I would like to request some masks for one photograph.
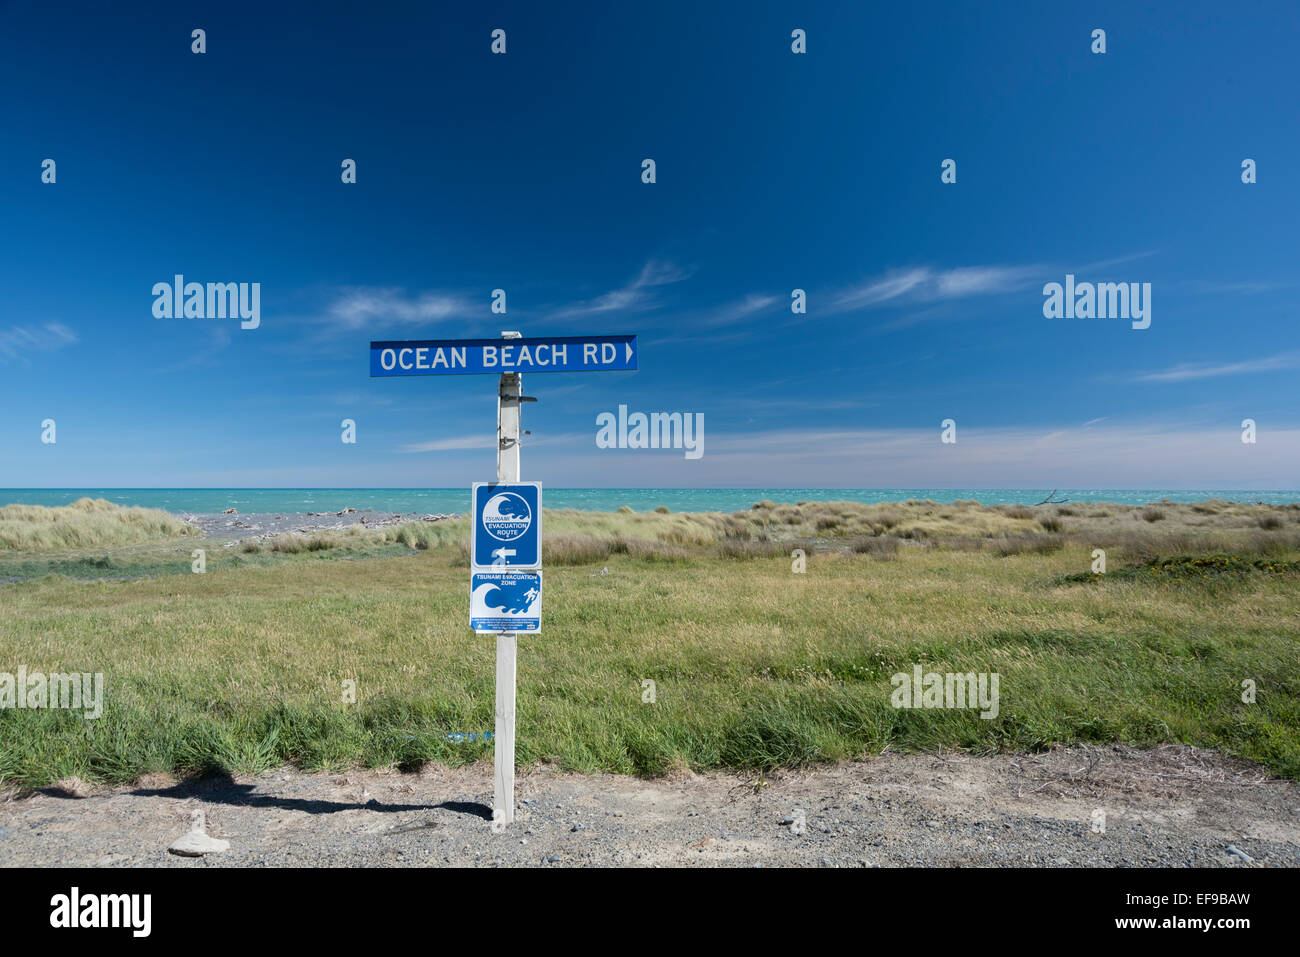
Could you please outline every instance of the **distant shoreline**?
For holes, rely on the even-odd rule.
[[[84,497],[103,498],[121,505],[157,508],[178,515],[192,514],[217,515],[232,507],[240,513],[257,515],[335,513],[351,508],[378,516],[460,514],[469,511],[469,488],[329,488],[307,489],[273,488],[156,488],[0,489],[0,504],[60,506]],[[973,500],[985,505],[1034,505],[1048,496],[1054,489],[820,488],[617,489],[569,488],[545,485],[544,498],[546,508],[614,512],[624,505],[638,512],[650,512],[662,506],[673,512],[730,512],[747,510],[757,502],[848,501],[869,504],[927,499],[944,505]],[[1300,490],[1162,489],[1057,489],[1054,498],[1083,503],[1104,502],[1126,505],[1143,505],[1162,501],[1199,502],[1214,499],[1251,504],[1285,505],[1300,502]]]
[[[247,539],[270,539],[282,534],[308,534],[316,532],[341,530],[356,525],[371,529],[395,526],[408,522],[424,521],[431,522],[451,520],[460,516],[455,514],[411,513],[395,513],[366,510],[345,509],[339,512],[277,513],[192,513],[175,513],[176,517],[201,529],[207,539],[218,541],[241,541]]]

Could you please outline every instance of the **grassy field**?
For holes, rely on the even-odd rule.
[[[1197,505],[996,507],[911,502],[886,505],[764,503],[732,515],[546,512],[545,631],[519,640],[518,761],[549,761],[572,770],[659,773],[677,767],[761,770],[903,750],[1031,750],[1080,741],[1195,744],[1258,760],[1280,775],[1300,779],[1300,506]],[[0,671],[104,672],[105,714],[92,722],[71,711],[0,709],[0,783],[38,787],[66,777],[125,783],[147,772],[255,771],[289,762],[311,769],[469,761],[491,755],[491,743],[446,738],[492,731],[494,642],[467,629],[467,525],[453,521],[219,547],[157,513],[78,504],[58,517],[0,509],[0,649]],[[1000,714],[984,721],[975,710],[894,709],[890,676],[919,664],[927,671],[1000,674]],[[190,574],[191,551],[201,545],[208,551],[207,574]],[[1107,550],[1107,574],[1091,574],[1094,548]],[[792,573],[791,549],[807,552],[806,573]],[[1240,700],[1245,679],[1259,688],[1255,704]],[[346,681],[356,681],[356,704],[343,702]],[[655,682],[655,702],[642,701],[646,680]]]

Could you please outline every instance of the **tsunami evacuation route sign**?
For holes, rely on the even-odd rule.
[[[496,483],[479,482],[472,485],[473,529],[471,547],[471,564],[476,568],[537,568],[541,566],[541,482]]]

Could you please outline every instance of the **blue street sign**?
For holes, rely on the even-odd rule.
[[[541,566],[541,483],[537,482],[506,483],[474,483],[472,487],[472,517],[471,564],[476,568],[535,568]]]
[[[470,624],[476,633],[540,633],[541,619],[542,571],[475,571],[471,572],[471,593]]]
[[[424,375],[604,371],[629,371],[637,369],[636,335],[614,335],[610,336],[577,336],[483,339],[376,341],[370,342],[370,373],[371,377]]]

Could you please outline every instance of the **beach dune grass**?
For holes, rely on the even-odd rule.
[[[547,509],[544,518],[545,537],[565,545],[556,549],[557,560],[592,543],[613,553],[655,554],[657,546],[671,546],[664,554],[675,555],[681,549],[713,551],[718,543],[771,542],[848,546],[868,537],[887,537],[929,545],[982,546],[1006,540],[1008,553],[1023,550],[1031,539],[1046,536],[1040,548],[1062,536],[1099,545],[1164,549],[1168,543],[1193,540],[1224,549],[1254,531],[1256,547],[1282,548],[1300,545],[1300,505],[1270,506],[1216,501],[1135,506],[1100,503],[1065,507],[985,506],[971,500],[944,504],[923,499],[870,505],[852,502],[755,503],[751,509],[730,513],[686,513]],[[0,563],[10,553],[177,542],[199,534],[198,530],[159,510],[120,507],[110,502],[85,498],[62,508],[8,505],[0,509]],[[470,537],[467,517],[436,521],[415,521],[372,529],[358,523],[343,530],[283,534],[271,540],[247,540],[239,550],[245,553],[341,550],[378,553],[386,545],[420,549],[462,549]],[[1163,517],[1156,525],[1145,520],[1154,511]]]
[[[675,768],[763,770],[870,756],[885,750],[1031,750],[1076,742],[1188,743],[1258,760],[1276,773],[1300,779],[1300,577],[1294,511],[1274,508],[1284,527],[1261,529],[1257,509],[1227,504],[1211,514],[1161,502],[1166,519],[1148,524],[1122,505],[1095,519],[1070,515],[1065,532],[1048,532],[1038,520],[991,509],[918,503],[881,507],[831,503],[767,506],[732,515],[548,513],[545,631],[520,641],[517,751],[521,764],[545,760],[575,771],[661,773]],[[46,672],[103,672],[107,684],[104,716],[91,722],[69,711],[0,709],[0,782],[34,788],[74,775],[92,781],[129,782],[146,773],[254,772],[289,762],[308,769],[459,763],[491,757],[491,740],[448,740],[493,730],[493,640],[467,629],[466,525],[443,522],[339,534],[337,548],[258,553],[246,564],[210,564],[208,573],[83,582],[54,575],[0,586],[0,661]],[[923,671],[1000,674],[1000,713],[987,721],[974,710],[894,709],[891,675]],[[1178,574],[1122,572],[1152,553],[1177,556]],[[806,572],[793,573],[788,536],[808,535]],[[1085,577],[1098,543],[1107,545],[1114,575]],[[896,533],[932,525],[924,536],[871,532],[888,521]],[[1254,704],[1240,700],[1245,678],[1259,689]],[[958,536],[964,512],[981,533]],[[646,680],[654,682],[655,703],[643,701]],[[833,517],[838,524],[817,534],[817,521]],[[355,682],[356,703],[345,701],[346,682]],[[1049,547],[996,547],[1024,541]]]
[[[127,545],[200,534],[199,530],[181,521],[165,511],[135,507],[122,507],[102,499],[81,498],[67,506],[55,507],[8,505],[0,508],[0,550],[44,550]]]

